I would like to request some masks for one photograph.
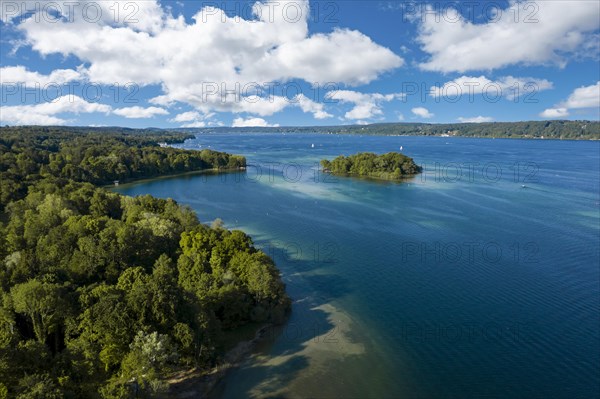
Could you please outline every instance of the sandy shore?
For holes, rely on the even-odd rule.
[[[268,324],[261,327],[256,331],[255,336],[252,340],[242,341],[226,353],[221,364],[209,370],[200,370],[196,368],[180,372],[168,380],[170,387],[168,394],[164,397],[181,399],[192,398],[207,398],[215,387],[226,375],[231,370],[237,367],[243,362],[256,346],[263,338],[269,329],[273,328],[273,325]]]

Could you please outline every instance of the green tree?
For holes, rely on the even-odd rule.
[[[33,279],[25,283],[14,286],[11,290],[12,303],[16,312],[28,316],[33,328],[36,339],[40,342],[45,342],[48,334],[57,330],[63,317],[65,302],[61,299],[63,291],[59,285],[50,283],[43,282]]]

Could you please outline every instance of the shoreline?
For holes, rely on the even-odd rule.
[[[218,169],[213,168],[209,169],[206,169],[191,171],[177,173],[171,174],[165,174],[152,177],[145,177],[137,179],[136,178],[128,180],[121,182],[117,185],[113,184],[100,185],[97,187],[108,189],[122,187],[127,187],[135,184],[142,183],[148,183],[154,181],[173,178],[187,176],[207,174],[208,175],[214,175],[230,173],[243,172],[247,169],[243,168],[236,168]]]
[[[208,370],[200,370],[195,368],[177,372],[175,375],[167,379],[170,386],[168,391],[163,397],[184,399],[189,398],[209,398],[214,392],[218,385],[222,382],[229,372],[238,367],[247,359],[249,355],[265,337],[269,329],[276,327],[273,323],[269,323],[257,328],[253,339],[240,341],[232,348],[226,351],[221,362],[215,366]]]
[[[389,179],[380,177],[347,173],[336,173],[328,171],[321,170],[321,173],[330,175],[330,176],[346,178],[365,180],[380,183],[388,182],[391,183],[405,183],[413,180],[423,172],[415,174],[402,176],[400,179]]]
[[[164,398],[208,398],[222,382],[229,372],[241,365],[256,348],[259,343],[264,339],[268,331],[276,327],[273,323],[267,323],[257,328],[252,339],[246,339],[239,341],[231,348],[224,352],[222,360],[216,365],[209,369],[202,369],[194,368],[177,371],[164,380],[169,384],[169,390],[157,397]],[[138,184],[145,184],[156,181],[186,176],[207,175],[215,175],[242,172],[246,171],[246,167],[219,169],[213,168],[134,179],[122,182],[117,185],[111,184],[99,186],[106,189],[113,190],[122,187],[128,187]]]

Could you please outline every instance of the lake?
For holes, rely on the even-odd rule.
[[[269,331],[265,341],[241,367],[231,372],[214,395],[227,398],[256,397],[301,398],[309,397],[380,398],[456,398],[473,397],[506,398],[529,397],[552,398],[598,397],[600,393],[600,142],[419,137],[399,137],[310,134],[236,134],[201,134],[178,147],[193,149],[207,148],[247,156],[247,171],[217,175],[191,175],[140,182],[115,188],[123,194],[170,197],[195,209],[203,223],[220,217],[228,228],[245,230],[259,247],[275,259],[294,302],[290,321],[280,329]],[[320,159],[366,151],[381,153],[399,150],[424,167],[424,174],[405,182],[396,183],[322,175],[317,166]]]

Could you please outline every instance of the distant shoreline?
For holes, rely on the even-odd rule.
[[[71,126],[19,126],[20,128],[69,131],[80,133],[90,132],[101,133],[118,133],[126,135],[137,133],[153,134],[160,133],[170,133],[174,135],[166,144],[179,144],[195,135],[206,133],[271,133],[290,134],[294,133],[303,134],[338,134],[384,136],[437,137],[451,138],[455,137],[501,139],[550,140],[600,141],[600,121],[584,120],[557,120],[541,121],[462,123],[379,123],[364,125],[309,126],[255,127],[216,127],[194,128],[127,128],[115,126],[99,127]],[[6,126],[0,126],[0,136],[4,129],[11,129],[15,127]],[[187,134],[189,137],[174,137],[178,134]]]
[[[472,139],[495,140],[508,140],[515,141],[519,140],[530,141],[549,141],[572,142],[596,142],[600,141],[600,137],[598,138],[572,139],[574,138],[550,138],[528,137],[499,137],[458,135],[452,136],[430,135],[392,134],[365,134],[355,133],[323,132],[309,131],[303,132],[299,131],[295,132],[273,132],[256,130],[248,131],[243,131],[239,130],[233,131],[221,130],[223,131],[214,131],[198,132],[194,134],[197,137],[210,134],[244,134],[287,135],[307,135],[311,134],[320,135],[358,136],[365,137],[399,137],[422,138],[455,139]]]
[[[354,132],[350,133],[342,132],[297,131],[277,131],[255,130],[252,128],[236,128],[232,131],[225,129],[217,131],[210,130],[193,133],[197,136],[205,134],[258,134],[293,134],[302,135],[306,134],[325,135],[355,136],[368,137],[404,137],[427,138],[437,138],[454,139],[452,138],[499,140],[520,140],[543,141],[558,141],[593,142],[600,141],[600,132],[598,138],[571,138],[549,137],[539,137],[517,136],[513,137],[497,136],[459,135],[446,136],[440,135],[399,134],[379,133],[364,133]],[[245,131],[241,129],[250,129]]]
[[[576,120],[556,120],[552,121],[491,122],[479,123],[379,123],[364,125],[320,126],[248,127],[239,128],[227,127],[193,128],[180,128],[174,130],[185,133],[192,134],[225,132],[236,133],[302,133],[389,136],[439,137],[496,138],[518,139],[596,141],[600,140],[600,121]]]

